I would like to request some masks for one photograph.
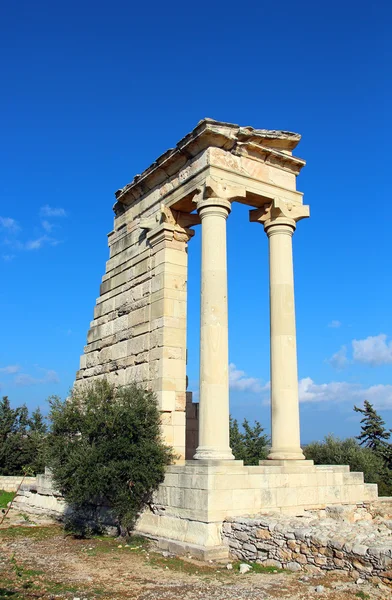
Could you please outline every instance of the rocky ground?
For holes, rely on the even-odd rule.
[[[71,537],[65,537],[60,527],[52,522],[11,511],[10,516],[0,528],[0,599],[58,599],[82,600],[131,598],[136,600],[172,600],[180,598],[184,600],[267,600],[271,599],[306,600],[325,598],[331,600],[386,599],[391,597],[391,589],[382,584],[374,585],[363,582],[357,583],[345,576],[296,573],[291,573],[272,568],[253,568],[245,574],[239,573],[239,563],[228,563],[233,566],[229,570],[226,563],[201,563],[189,557],[183,559],[158,553],[137,537],[129,542],[104,537],[87,540],[78,540]]]

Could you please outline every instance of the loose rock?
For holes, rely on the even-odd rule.
[[[245,574],[250,571],[251,571],[251,566],[247,564],[241,563],[239,569],[240,574]]]

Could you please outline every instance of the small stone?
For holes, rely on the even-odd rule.
[[[256,538],[261,539],[271,539],[271,534],[268,530],[260,529],[256,531]]]
[[[327,559],[325,557],[321,556],[316,556],[314,559],[315,564],[321,566],[323,566],[327,564]]]
[[[287,570],[294,571],[299,571],[301,570],[301,566],[297,563],[295,562],[290,561],[292,562],[288,562],[285,567]]]
[[[227,571],[228,570],[232,570],[233,568],[233,567],[232,563],[228,563],[226,566]]]
[[[380,583],[377,584],[377,587],[382,590],[385,591],[389,591],[390,589],[390,587],[380,582]]]
[[[321,569],[317,567],[316,566],[311,564],[308,564],[304,566],[304,568],[307,572],[314,573],[321,573]]]
[[[251,571],[251,566],[247,564],[243,563],[241,563],[239,567],[239,570],[240,574],[245,574],[250,571]]]
[[[325,587],[322,585],[318,585],[317,587],[316,585],[315,592],[320,593],[324,592],[325,591]]]
[[[359,577],[359,572],[355,570],[353,570],[349,572],[349,576],[352,580],[353,579],[357,580]]]
[[[274,559],[268,559],[263,562],[263,564],[264,566],[278,568],[282,568],[282,564],[278,561]]]
[[[365,556],[368,550],[368,547],[364,545],[361,544],[357,544],[353,546],[352,551],[353,553],[358,555],[361,556]]]
[[[122,548],[123,547],[120,543],[120,545],[118,545],[118,548]]]
[[[365,583],[365,580],[361,578],[359,578],[356,580],[356,584],[359,585],[361,585]]]

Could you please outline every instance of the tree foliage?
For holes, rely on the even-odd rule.
[[[234,455],[237,460],[243,460],[245,465],[258,465],[259,461],[267,458],[268,451],[269,439],[267,435],[263,433],[264,429],[258,421],[255,421],[252,427],[246,418],[243,420],[241,431],[237,420],[230,417],[230,445]]]
[[[11,406],[9,399],[5,395],[0,402],[0,475],[18,475],[23,474],[27,471],[37,473],[43,471],[45,464],[45,436],[47,429],[45,421],[39,408],[33,412],[30,419],[27,407],[24,405],[14,409]]]
[[[76,514],[94,506],[109,506],[121,530],[130,530],[140,512],[151,499],[153,492],[164,479],[165,468],[174,459],[173,450],[162,442],[160,423],[160,415],[154,395],[135,384],[118,389],[102,380],[78,390],[74,390],[66,402],[54,396],[50,401],[51,408],[50,412],[51,432],[48,439],[48,463],[52,470],[54,481],[68,503],[73,507]]]
[[[369,401],[365,400],[364,403],[364,408],[360,408],[354,405],[354,411],[360,413],[364,416],[361,420],[361,434],[355,438],[359,440],[360,444],[377,452],[384,446],[386,442],[390,437],[390,432],[385,427],[385,422],[377,412]]]

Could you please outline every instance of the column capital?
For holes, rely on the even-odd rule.
[[[202,199],[197,202],[197,210],[199,215],[201,219],[207,215],[213,215],[220,216],[226,219],[231,211],[231,202],[227,199],[216,197],[212,197],[210,198]]]
[[[147,238],[152,246],[155,246],[161,242],[169,242],[174,241],[188,242],[195,232],[190,227],[200,223],[200,217],[194,214],[184,213],[180,211],[172,209],[161,203],[160,211],[153,218],[140,220],[139,227],[147,231]]]
[[[296,227],[296,222],[310,216],[310,209],[308,205],[303,205],[286,202],[280,198],[275,198],[269,203],[265,204],[262,208],[249,211],[249,217],[251,222],[258,222],[264,225],[267,235],[271,235],[271,229],[280,226],[281,232],[292,234]]]
[[[226,216],[230,213],[232,200],[233,201],[240,198],[245,198],[246,194],[245,188],[241,186],[234,186],[221,179],[210,176],[207,176],[204,185],[199,188],[193,199],[193,201],[201,217],[202,215],[200,211],[206,212],[202,209],[211,208],[211,209],[216,208],[221,216]]]
[[[173,241],[188,242],[190,238],[194,235],[194,231],[189,229],[180,230],[173,225],[168,223],[162,223],[157,227],[149,231],[146,236],[152,248],[156,246],[163,242],[171,242]]]

